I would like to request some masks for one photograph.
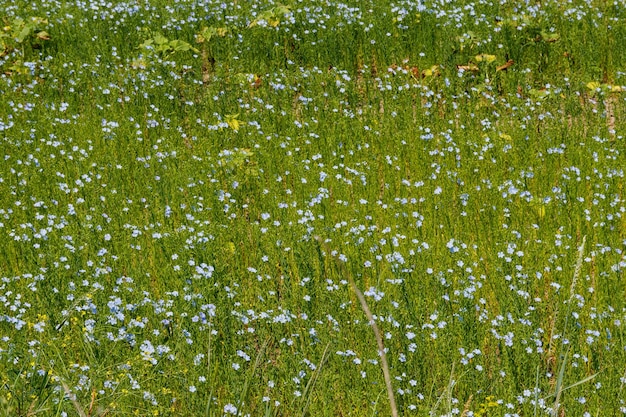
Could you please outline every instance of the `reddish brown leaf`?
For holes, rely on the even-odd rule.
[[[511,59],[509,59],[506,63],[496,68],[496,71],[502,71],[506,70],[514,64],[514,61]]]

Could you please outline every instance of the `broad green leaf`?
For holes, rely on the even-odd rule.
[[[21,43],[29,36],[31,32],[31,28],[27,26],[26,26],[24,27],[23,27],[15,38],[16,42]]]
[[[152,47],[154,43],[153,39],[146,39],[145,41],[138,46],[138,48],[143,49],[150,49],[150,47]]]
[[[187,43],[183,41],[177,40],[171,40],[168,44],[169,47],[175,51],[186,51],[190,49],[190,45]]]
[[[291,9],[289,6],[283,5],[278,5],[280,6],[276,6],[273,10],[276,15],[283,15],[283,16],[289,13],[290,13]]]
[[[245,124],[245,122],[243,122],[237,119],[238,115],[240,114],[237,114],[233,115],[227,115],[225,116],[225,120],[229,127],[235,131],[238,131],[241,125]],[[246,149],[241,153],[247,156],[247,153],[245,153]]]
[[[550,43],[558,41],[560,39],[560,35],[558,33],[554,33],[550,32],[542,31],[541,34],[542,39],[546,42]]]
[[[215,28],[213,27],[204,27],[201,31],[201,32],[196,35],[196,42],[201,43],[210,41],[210,40],[215,33]]]
[[[41,40],[50,40],[50,36],[48,32],[44,31],[39,31],[36,35],[37,38]]]
[[[157,33],[153,38],[155,43],[159,45],[167,44],[169,41],[166,37],[161,34]]]
[[[586,84],[586,86],[589,90],[594,91],[598,89],[602,85],[598,82],[590,82]]]
[[[494,61],[495,61],[496,57],[495,55],[485,54],[480,54],[475,56],[475,60],[478,62],[485,62],[490,63]]]

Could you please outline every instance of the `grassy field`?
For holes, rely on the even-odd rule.
[[[624,189],[626,106],[626,6],[620,1],[375,0],[221,1],[206,0],[50,1],[0,0],[0,416],[375,416],[496,416],[618,416],[626,414],[626,198]]]

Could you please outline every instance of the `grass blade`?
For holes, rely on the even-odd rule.
[[[303,394],[303,398],[307,398],[303,408],[302,413],[302,417],[305,417],[311,399],[311,395],[310,391],[312,391],[318,378],[322,368],[324,364],[327,359],[328,350],[330,346],[330,341],[326,346],[324,351],[319,365],[315,371],[312,377],[308,382],[306,386]]]
[[[358,288],[351,274],[342,262],[336,259],[335,259],[338,269],[348,280],[359,301],[364,312],[373,330],[376,340],[380,357],[381,357],[381,365],[384,377],[391,409],[392,417],[397,417],[398,413],[392,385],[390,372],[384,348],[383,340],[379,329],[375,322],[374,318],[362,292]],[[319,236],[315,236],[315,239],[323,246],[326,253],[330,254],[331,252],[327,245]]]

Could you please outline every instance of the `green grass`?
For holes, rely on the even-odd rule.
[[[424,416],[625,415],[624,270],[626,266],[626,205],[624,196],[625,50],[619,46],[626,33],[625,8],[606,2],[443,2],[365,1],[333,2],[198,2],[40,3],[0,0],[0,237],[0,415],[345,416],[392,415],[378,343],[383,343],[398,414]],[[357,295],[362,292],[382,338],[379,342]]]

